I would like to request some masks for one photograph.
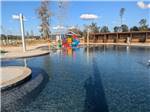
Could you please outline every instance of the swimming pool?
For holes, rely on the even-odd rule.
[[[147,62],[150,58],[150,47],[136,47],[118,46],[114,46],[111,45],[107,46],[97,46],[85,47],[73,50],[71,49],[63,51],[58,50],[48,55],[43,56],[39,57],[35,57],[26,59],[19,59],[10,61],[6,61],[2,62],[2,66],[11,65],[24,65],[24,60],[30,68],[39,68],[47,72],[49,79],[45,86],[38,96],[29,103],[23,106],[19,109],[14,111],[22,112],[20,111],[29,112],[150,112],[150,67],[147,66]]]

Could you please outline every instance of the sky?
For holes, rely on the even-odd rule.
[[[142,18],[147,19],[148,24],[150,24],[150,8],[144,8],[141,6],[137,5],[137,1],[89,1],[91,0],[85,1],[87,0],[81,1],[77,1],[73,0],[75,1],[67,1],[64,6],[65,8],[60,10],[58,6],[58,1],[51,1],[49,8],[51,10],[52,14],[51,21],[50,20],[51,26],[50,28],[52,32],[57,32],[57,30],[52,28],[57,26],[60,24],[64,26],[64,27],[68,27],[75,26],[81,29],[83,29],[84,25],[87,25],[93,23],[91,22],[96,22],[98,26],[103,27],[101,26],[107,25],[111,31],[113,31],[113,27],[116,26],[120,25],[120,19],[119,12],[121,8],[125,8],[125,12],[123,18],[123,24],[125,24],[129,26],[130,27],[135,26],[139,26],[139,22]],[[41,2],[39,1],[5,1],[3,0],[1,3],[1,33],[10,34],[15,34],[20,35],[20,24],[18,20],[16,20],[12,19],[12,15],[18,15],[19,13],[23,13],[24,17],[25,15],[26,20],[24,23],[25,29],[25,33],[33,31],[35,36],[36,35],[40,35],[39,30],[40,21],[37,15],[36,10],[40,6]],[[83,14],[93,14],[98,16],[99,17],[95,20],[84,20],[79,17]],[[150,3],[148,1],[144,1],[145,5]]]

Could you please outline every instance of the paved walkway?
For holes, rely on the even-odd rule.
[[[30,75],[31,75],[31,71],[32,73],[31,69],[27,68],[28,67],[13,66],[10,66],[6,67],[1,67],[0,70],[0,88],[8,87],[9,86],[15,84],[20,81],[21,81],[26,78]]]
[[[48,50],[44,50],[39,48],[47,45],[40,45],[38,46],[32,46],[29,48],[27,48],[26,52],[23,52],[21,47],[10,47],[0,48],[2,49],[9,52],[2,54],[0,54],[0,59],[7,59],[22,58],[26,58],[30,57],[39,56],[47,54],[49,54],[50,51]]]
[[[21,58],[25,58],[39,56],[47,54],[49,54],[49,51],[37,50],[30,50],[32,51],[20,52],[9,52],[1,55],[0,59],[8,59]]]

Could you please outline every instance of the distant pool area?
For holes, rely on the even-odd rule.
[[[147,62],[150,58],[150,47],[121,46],[109,45],[95,45],[87,47],[84,47],[72,50],[73,49],[65,50],[56,50],[56,51],[44,56],[22,59],[10,60],[2,61],[2,66],[20,65],[24,65],[24,61],[26,61],[28,67],[33,68],[39,68],[45,71],[48,75],[48,81],[42,91],[32,100],[28,103],[20,106],[22,107],[14,111],[22,112],[20,111],[44,112],[105,112],[150,112],[150,68],[147,64]]]

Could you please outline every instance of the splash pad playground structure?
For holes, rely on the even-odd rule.
[[[71,32],[69,32],[63,36],[58,36],[57,34],[56,39],[55,45],[54,43],[53,45],[52,43],[51,48],[54,48],[54,44],[56,48],[76,48],[79,44],[80,42],[77,36],[77,34],[74,34],[76,33],[69,31]]]

